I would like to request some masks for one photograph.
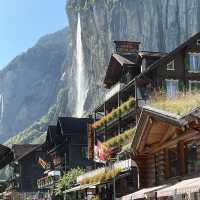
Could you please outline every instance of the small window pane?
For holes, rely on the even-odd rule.
[[[190,91],[195,91],[200,90],[200,81],[190,81],[189,83],[189,87]]]
[[[192,173],[196,172],[197,168],[197,145],[194,143],[189,143],[185,145],[185,149],[186,161],[186,166],[187,172],[188,174],[192,174]]]
[[[167,93],[167,97],[170,99],[175,99],[176,97],[177,92],[178,88],[178,80],[166,80],[166,85]]]
[[[169,149],[169,160],[170,172],[170,176],[173,177],[177,176],[178,174],[178,158],[177,149],[175,148],[171,149]]]
[[[167,64],[167,70],[174,70],[174,60],[172,61],[171,62]]]
[[[189,53],[189,71],[192,72],[200,72],[200,54],[198,53]]]

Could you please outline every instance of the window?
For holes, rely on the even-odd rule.
[[[200,81],[189,81],[189,89],[190,93],[191,91],[200,90]]]
[[[174,177],[178,175],[178,155],[177,148],[172,148],[168,150],[168,154],[169,174],[170,177]]]
[[[192,173],[196,172],[197,168],[197,146],[195,142],[189,142],[191,143],[187,143],[185,146],[185,153],[186,169],[188,174],[192,174]]]
[[[174,70],[175,69],[174,66],[174,60],[173,60],[167,64],[167,70]]]
[[[197,42],[197,46],[200,46],[200,39],[198,39]]]
[[[87,146],[82,146],[81,149],[82,158],[85,159],[89,158],[88,157],[88,150]]]
[[[189,67],[188,65],[189,69],[188,68],[189,72],[193,72],[195,73],[200,72],[200,53],[189,53],[189,64],[188,62]]]
[[[176,97],[177,92],[178,88],[178,80],[166,80],[166,87],[167,97],[170,99],[175,99]]]

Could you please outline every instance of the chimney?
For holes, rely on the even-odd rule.
[[[120,54],[135,53],[139,51],[139,48],[140,42],[126,41],[114,41],[116,48],[116,53]]]

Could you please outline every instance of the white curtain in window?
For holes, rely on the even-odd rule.
[[[200,54],[198,53],[190,53],[189,55],[189,59],[190,71],[195,72],[200,72]]]
[[[178,80],[166,80],[166,85],[167,93],[167,97],[170,99],[175,99],[176,97],[178,86]]]

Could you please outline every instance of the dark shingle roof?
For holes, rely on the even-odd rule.
[[[28,144],[15,144],[12,146],[12,150],[14,154],[14,157],[16,160],[23,156],[24,154],[32,150],[33,148],[38,147],[38,145]]]
[[[0,144],[0,169],[1,169],[3,168],[13,160],[13,155],[11,151],[11,149],[6,146]]]
[[[81,118],[65,117],[59,117],[58,120],[58,127],[59,125],[61,129],[61,133],[64,135],[68,135],[81,134],[87,133],[87,125],[88,123],[92,123],[92,119],[90,118]]]

